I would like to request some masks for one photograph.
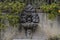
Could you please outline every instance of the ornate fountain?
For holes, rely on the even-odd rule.
[[[26,38],[32,38],[33,33],[34,33],[38,26],[39,21],[39,17],[35,10],[35,8],[30,4],[28,4],[25,9],[21,14],[21,22],[20,20],[21,24],[21,25],[25,31]]]

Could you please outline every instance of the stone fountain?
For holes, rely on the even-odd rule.
[[[39,21],[39,17],[35,10],[35,8],[32,8],[34,7],[30,4],[28,4],[23,12],[22,14],[21,12],[21,19],[20,23],[21,21],[21,26],[24,28],[25,32],[26,38],[32,38],[33,32],[35,32],[36,28],[37,29]]]

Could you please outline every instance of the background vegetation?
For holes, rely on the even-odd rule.
[[[1,1],[0,4],[0,29],[3,29],[7,27],[5,23],[5,20],[8,20],[10,25],[13,26],[15,25],[16,27],[16,24],[20,23],[19,22],[20,17],[19,14],[21,13],[25,6],[25,4],[20,2],[21,1],[14,1],[8,0],[10,1],[6,0],[3,0],[5,1]]]
[[[60,15],[60,4],[58,3],[52,3],[50,4],[44,4],[41,6],[40,7],[43,11],[44,12],[48,14],[48,18],[52,20],[57,16]]]

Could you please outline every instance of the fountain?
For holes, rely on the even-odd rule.
[[[21,13],[21,24],[25,31],[26,38],[32,38],[33,33],[33,31],[34,33],[37,28],[39,21],[39,17],[37,13],[36,14],[35,10],[31,4],[28,4],[23,13]]]

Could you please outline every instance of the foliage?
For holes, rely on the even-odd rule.
[[[60,14],[60,12],[58,12],[60,9],[60,8],[59,4],[53,3],[52,4],[48,5],[50,4],[45,4],[40,7],[45,13],[48,13],[48,18],[52,20],[58,15]]]
[[[0,2],[0,29],[7,27],[6,26],[4,22],[4,20],[8,19],[6,20],[8,20],[10,25],[13,26],[19,23],[19,14],[21,13],[25,6],[25,4],[20,2],[21,1],[11,1],[13,2],[6,0],[4,2]]]
[[[7,26],[5,24],[1,23],[0,24],[0,29],[5,29]]]
[[[50,40],[60,40],[60,34],[52,36],[51,36],[47,39]]]
[[[17,15],[7,15],[9,23],[11,24],[9,25],[13,25],[13,26],[17,24],[18,22],[19,24],[19,16]]]

